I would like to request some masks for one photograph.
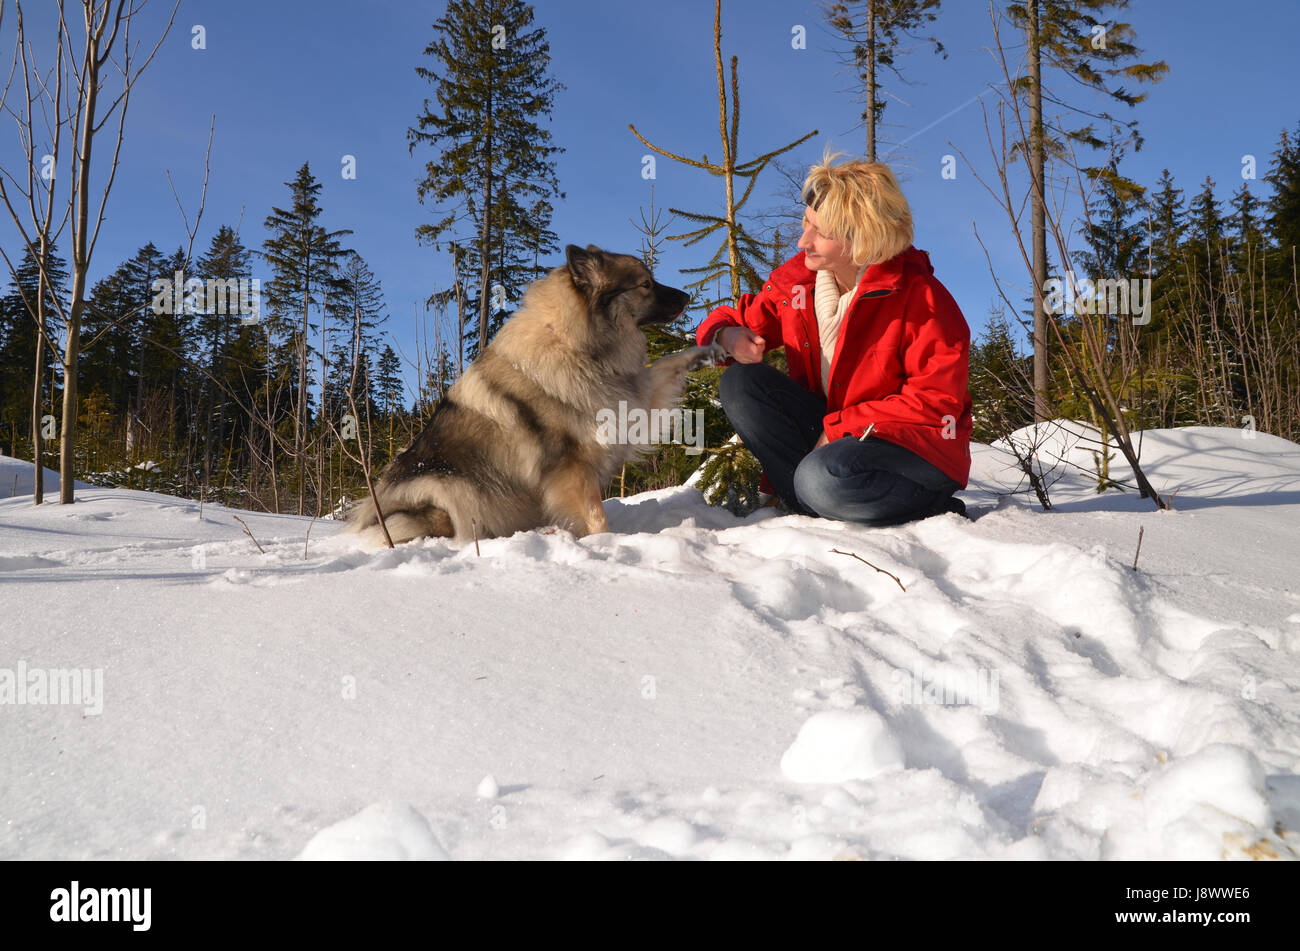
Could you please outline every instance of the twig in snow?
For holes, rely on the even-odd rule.
[[[471,522],[472,531],[474,539],[476,554],[477,557],[481,557],[481,553],[477,536],[476,521],[472,519]]]
[[[898,577],[887,571],[876,566],[855,553],[839,551],[838,549],[830,549],[831,552],[849,556],[854,558],[871,567],[878,572],[885,574],[892,578],[905,593],[906,589]]]
[[[1140,555],[1141,546],[1144,532],[1144,527],[1140,526],[1139,529],[1139,534],[1136,552],[1132,567],[1132,570],[1136,571],[1137,569],[1138,558]]]
[[[245,522],[238,515],[232,515],[233,518],[240,523],[244,531],[257,547],[261,553],[265,554],[265,550],[263,548],[253,535]]]
[[[303,559],[307,558],[308,545],[310,537],[310,533],[315,521],[318,516],[314,515],[307,530],[304,546]]]

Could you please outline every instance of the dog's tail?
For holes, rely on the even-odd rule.
[[[390,510],[379,492],[384,525],[393,543],[398,544],[420,537],[454,537],[455,531],[449,512],[432,505],[395,506]],[[385,545],[384,531],[380,526],[373,501],[368,495],[357,502],[349,511],[347,516],[350,531],[363,535],[372,544]]]

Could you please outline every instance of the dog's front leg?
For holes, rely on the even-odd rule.
[[[573,464],[548,477],[543,494],[543,500],[549,514],[562,527],[570,530],[577,538],[589,534],[606,532],[610,530],[600,494],[600,487],[589,467],[579,464]]]
[[[676,404],[684,389],[687,374],[703,367],[718,365],[724,362],[729,356],[725,348],[716,342],[704,347],[696,346],[665,356],[650,366],[651,390],[649,402],[652,408],[667,408]]]

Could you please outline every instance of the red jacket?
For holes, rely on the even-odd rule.
[[[898,255],[866,270],[840,327],[840,345],[831,366],[824,430],[829,441],[848,435],[857,438],[873,423],[872,435],[900,445],[927,460],[964,487],[969,477],[972,400],[968,391],[970,331],[955,300],[935,277],[927,253],[911,247]],[[760,293],[742,295],[736,307],[725,305],[714,309],[696,331],[697,343],[706,346],[721,327],[742,324],[764,338],[766,350],[785,346],[790,377],[810,391],[821,394],[821,348],[813,302],[817,274],[805,266],[803,251],[773,272]]]

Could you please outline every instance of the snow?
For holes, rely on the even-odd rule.
[[[368,807],[360,813],[330,826],[313,836],[298,858],[305,860],[447,860],[449,856],[435,838],[426,819],[410,805],[399,803],[378,803]]]
[[[577,540],[560,530],[530,532],[456,549],[440,539],[365,551],[333,521],[306,518],[222,509],[148,492],[79,486],[76,506],[57,505],[57,475],[48,474],[46,505],[0,498],[0,858],[907,859],[1294,858],[1300,850],[1300,446],[1262,433],[1195,428],[1142,433],[1142,457],[1154,487],[1173,496],[1174,511],[1159,512],[1132,492],[1095,493],[1086,447],[1067,450],[1080,467],[1058,466],[1050,514],[1019,493],[1005,453],[977,445],[967,502],[975,521],[948,516],[877,530],[763,510],[738,519],[684,486],[605,503],[613,532]],[[16,702],[19,664],[57,684],[61,671],[103,672],[100,702]],[[31,465],[0,457],[0,493],[30,489]],[[831,549],[850,552],[899,577],[895,580]],[[262,555],[231,515],[241,516],[267,552]]]
[[[882,717],[870,710],[856,707],[848,710],[827,710],[815,714],[802,725],[794,743],[781,758],[781,769],[786,777],[797,783],[840,784],[851,780],[868,779],[886,771],[904,768],[904,750]]]

